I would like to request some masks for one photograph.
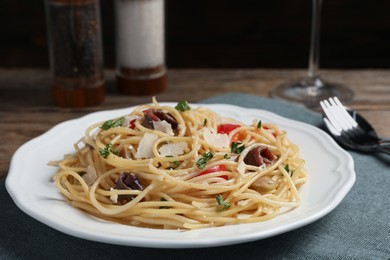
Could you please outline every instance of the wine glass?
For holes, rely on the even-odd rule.
[[[270,97],[282,99],[297,103],[301,103],[308,107],[315,107],[319,106],[319,102],[330,97],[336,96],[343,102],[347,102],[351,100],[353,96],[353,92],[348,88],[340,84],[326,82],[320,77],[319,70],[319,53],[320,19],[322,0],[312,0],[312,10],[311,33],[310,48],[308,72],[306,77],[297,82],[282,84],[271,91]]]

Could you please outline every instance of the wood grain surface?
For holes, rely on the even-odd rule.
[[[116,91],[114,70],[107,70],[105,74],[107,85],[107,95],[105,101],[97,106],[73,109],[69,108],[62,108],[54,106],[51,97],[49,71],[44,69],[0,69],[0,132],[3,137],[0,147],[0,177],[7,176],[11,159],[15,151],[24,143],[42,134],[60,122],[82,116],[95,111],[122,108],[152,101],[150,96],[141,97],[121,95]],[[266,97],[272,88],[282,83],[296,79],[305,75],[305,70],[295,70],[235,69],[171,69],[168,73],[168,88],[166,92],[156,95],[158,101],[176,101],[184,99],[190,102],[197,102],[203,99],[229,92],[241,92]],[[390,137],[390,70],[324,70],[320,72],[326,80],[345,84],[351,88],[355,94],[354,100],[348,105],[357,110],[371,122],[376,129],[379,135]]]

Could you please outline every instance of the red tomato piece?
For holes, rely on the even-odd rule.
[[[239,127],[240,127],[240,125],[234,124],[222,124],[217,127],[217,132],[221,134],[228,134],[235,129]]]
[[[134,120],[131,120],[129,124],[129,128],[134,129],[135,129],[136,125],[135,127],[135,123],[136,119],[132,119]]]
[[[238,132],[234,134],[231,139],[231,143],[236,142],[234,143],[241,142],[247,137],[247,136],[245,132]],[[251,140],[253,139],[252,137]]]
[[[222,164],[221,165],[217,165],[207,169],[199,173],[197,176],[199,176],[211,173],[223,171],[226,171],[226,166]],[[228,176],[224,175],[220,176],[218,176],[226,180],[228,179]]]
[[[231,143],[235,142],[236,143],[240,141],[242,141],[242,136],[239,131],[238,133],[237,131],[237,133],[233,135],[231,139]]]
[[[266,130],[270,130],[271,129],[265,126],[262,127]],[[273,136],[276,137],[276,133],[272,133]]]

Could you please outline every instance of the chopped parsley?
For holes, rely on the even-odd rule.
[[[118,154],[118,151],[117,151],[113,149],[112,148],[112,144],[110,143],[108,143],[105,148],[99,148],[99,152],[100,154],[103,158],[107,158],[110,153],[112,153],[116,155]]]
[[[203,124],[203,126],[206,126],[207,122],[207,118],[205,118]]]
[[[173,161],[173,163],[177,166],[178,166],[182,163],[179,161]]]
[[[117,127],[122,125],[125,119],[123,117],[117,120],[109,120],[103,123],[103,124],[100,128],[104,130],[107,130],[111,128]]]
[[[203,153],[202,157],[196,162],[197,167],[201,169],[203,169],[206,165],[206,164],[209,160],[213,158],[213,153],[211,152],[207,152],[209,153]]]
[[[260,129],[261,129],[262,125],[262,121],[260,119],[257,125],[257,128]]]
[[[236,153],[234,154],[239,154],[245,149],[245,145],[244,144],[243,146],[241,142],[232,142],[231,147],[231,152]]]
[[[218,194],[217,196],[216,194],[216,199],[218,204],[220,207],[220,211],[223,211],[229,208],[230,206],[230,204],[229,203],[224,201],[222,195]]]
[[[224,157],[224,159],[230,159],[230,155],[229,154],[225,154]]]
[[[172,162],[174,165],[174,167],[170,167],[166,169],[171,170],[172,170],[178,167],[181,163],[181,162],[176,160]],[[174,157],[171,155],[167,155],[166,157],[168,158],[169,157]]]
[[[176,169],[181,163],[180,161],[179,161],[173,161],[172,163],[175,165],[172,167],[167,168],[170,170]]]
[[[177,105],[175,107],[177,110],[182,112],[187,111],[191,109],[188,103],[186,102],[188,101],[183,100],[181,101],[179,101]]]
[[[289,165],[288,164],[284,166],[284,170],[285,169],[287,173],[289,173],[292,178],[293,175],[293,171],[291,170],[290,172]]]

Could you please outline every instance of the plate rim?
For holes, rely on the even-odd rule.
[[[29,207],[21,197],[14,185],[18,167],[17,159],[27,152],[27,148],[49,137],[63,127],[79,122],[100,117],[104,120],[104,115],[118,114],[119,116],[131,111],[140,105],[122,108],[98,111],[87,114],[78,118],[67,120],[57,124],[45,132],[21,145],[16,151],[12,157],[8,174],[6,178],[5,185],[8,192],[15,203],[20,209],[38,221],[59,231],[69,235],[89,240],[106,243],[129,246],[156,248],[191,248],[210,247],[228,245],[241,243],[268,238],[277,235],[305,226],[318,220],[326,215],[336,208],[348,193],[354,184],[356,179],[356,174],[354,168],[354,162],[352,157],[348,152],[344,150],[325,132],[321,129],[310,124],[285,117],[265,109],[249,108],[234,105],[218,103],[209,104],[191,103],[190,106],[195,107],[208,107],[212,109],[231,109],[248,111],[268,115],[276,118],[276,121],[281,120],[296,125],[295,128],[300,127],[308,128],[321,135],[332,148],[336,148],[346,158],[344,167],[345,166],[349,175],[346,182],[338,191],[335,195],[334,199],[324,207],[304,219],[305,221],[294,222],[287,226],[282,226],[266,232],[255,233],[245,236],[241,235],[239,239],[224,238],[212,239],[204,239],[194,242],[194,240],[169,241],[167,240],[155,239],[150,243],[151,239],[138,239],[130,236],[126,238],[118,237],[108,234],[98,235],[87,232],[81,229],[79,230],[70,229],[45,216]],[[162,106],[173,106],[178,103],[170,102],[158,102]],[[237,224],[240,225],[248,225],[246,224]]]

